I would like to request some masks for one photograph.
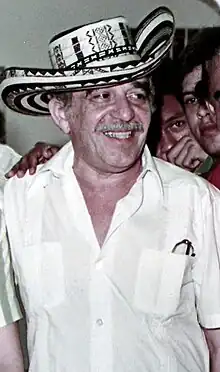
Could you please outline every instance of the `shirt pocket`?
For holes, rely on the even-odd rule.
[[[50,308],[58,306],[64,299],[65,293],[64,270],[62,248],[61,244],[57,242],[43,242],[38,244],[25,246],[25,247],[18,262],[18,278],[21,295],[26,306],[30,311],[37,312],[41,308]]]
[[[166,317],[174,313],[176,310],[180,302],[181,290],[184,280],[184,274],[189,261],[189,256],[180,254],[163,252],[147,249],[141,255],[137,272],[137,276],[134,294],[134,306],[140,311]]]

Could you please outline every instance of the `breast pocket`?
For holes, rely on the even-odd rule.
[[[26,306],[31,311],[37,312],[41,308],[50,308],[59,305],[64,299],[65,294],[64,271],[62,248],[60,244],[56,242],[42,242],[44,243],[33,245],[25,246],[18,263],[18,280],[21,294]]]
[[[134,295],[134,304],[136,308],[146,313],[156,314],[162,316],[168,316],[175,313],[180,301],[181,291],[184,279],[184,275],[189,262],[189,257],[185,255],[163,252],[152,250],[146,250],[141,255],[137,273],[137,277]]]

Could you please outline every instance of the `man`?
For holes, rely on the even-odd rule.
[[[153,107],[153,89],[149,75],[168,50],[173,38],[173,16],[167,8],[161,7],[146,17],[137,28],[134,40],[130,36],[130,28],[123,17],[109,19],[69,30],[54,37],[50,44],[50,54],[54,70],[43,71],[42,77],[37,70],[8,70],[2,88],[2,95],[8,106],[17,111],[29,114],[50,114],[57,125],[70,136],[70,141],[46,164],[40,167],[35,175],[8,181],[5,190],[5,215],[11,247],[13,266],[27,316],[30,371],[100,372],[185,371],[209,372],[209,354],[202,327],[210,344],[211,372],[217,372],[219,364],[220,303],[219,232],[216,225],[220,216],[219,192],[203,180],[166,162],[152,158],[145,144]]]
[[[218,159],[220,152],[220,130],[217,124],[214,110],[212,106],[205,100],[199,101],[195,91],[198,84],[202,79],[202,66],[211,58],[218,43],[220,33],[219,28],[205,28],[198,33],[189,43],[185,49],[180,59],[180,64],[182,67],[182,82],[183,100],[185,112],[190,128],[194,136],[205,152],[213,158],[214,162],[211,168],[205,177],[217,187],[220,188],[220,168]]]
[[[158,146],[156,155],[160,158],[163,159],[192,172],[199,171],[201,164],[202,166],[207,158],[207,154],[202,149],[198,142],[194,138],[191,132],[182,107],[180,103],[175,96],[176,95],[166,94],[163,99],[164,103],[161,109],[161,138]]]
[[[188,124],[182,105],[180,84],[179,83],[179,67],[172,59],[166,59],[156,72],[154,78],[157,96],[157,114],[151,123],[151,131],[153,136],[159,123],[160,126],[160,137],[158,141],[156,155],[161,158],[174,164],[191,171],[200,173],[205,161],[208,161],[207,156],[193,136]],[[150,146],[150,140],[148,137],[148,142]]]

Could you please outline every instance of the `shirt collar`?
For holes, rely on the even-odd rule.
[[[71,140],[69,142],[62,147],[52,158],[39,169],[39,173],[47,171],[51,171],[54,175],[54,176],[59,177],[68,173],[72,170],[73,161],[74,157],[74,152]],[[163,183],[160,175],[157,168],[156,159],[152,157],[148,148],[146,144],[143,153],[142,158],[143,170],[136,181],[143,180],[148,172],[151,172],[157,179],[160,190],[163,194]]]
[[[52,158],[40,167],[39,172],[40,173],[48,171],[52,172],[54,175],[58,177],[64,175],[72,169],[74,154],[72,143],[70,140],[69,142],[64,145]]]
[[[157,180],[158,185],[161,193],[163,194],[164,190],[163,186],[163,182],[157,167],[157,159],[153,157],[152,156],[149,149],[147,145],[145,145],[145,146],[142,157],[142,163],[143,169],[141,173],[138,178],[138,180],[144,179],[146,175],[147,174],[151,173]]]

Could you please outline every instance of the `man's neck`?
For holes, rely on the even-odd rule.
[[[130,168],[123,172],[117,173],[105,172],[105,173],[90,167],[84,164],[83,166],[77,167],[77,163],[74,164],[73,169],[83,195],[89,214],[91,218],[94,230],[100,247],[102,247],[109,229],[117,202],[126,196],[136,181],[142,170],[141,161],[139,161]]]
[[[101,191],[103,192],[108,191],[113,188],[115,189],[122,189],[126,190],[131,188],[136,181],[142,170],[142,166],[141,161],[136,162],[133,166],[121,172],[116,173],[110,172],[104,172],[99,169],[93,168],[86,164],[74,164],[73,169],[75,175],[80,186],[84,188],[88,188],[97,192]]]

